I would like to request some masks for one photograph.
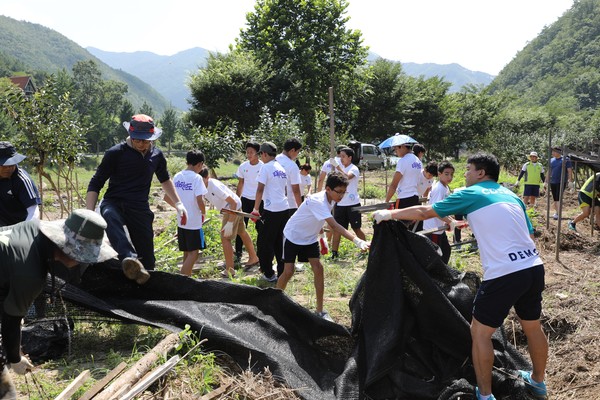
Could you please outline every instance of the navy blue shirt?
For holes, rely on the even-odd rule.
[[[148,200],[153,174],[162,183],[170,179],[167,167],[167,162],[162,152],[154,146],[144,155],[125,143],[121,143],[112,147],[106,151],[102,160],[88,186],[88,191],[100,192],[107,180],[109,180],[109,186],[104,196],[105,200],[123,201],[133,208],[144,208],[149,206]]]
[[[33,181],[26,171],[17,166],[10,178],[6,179],[0,179],[0,226],[6,226],[15,224],[24,221],[27,216],[27,208],[32,206],[41,204],[40,198],[38,190]]]
[[[550,184],[560,184],[561,180],[562,164],[564,159],[566,162],[566,170],[572,168],[572,165],[570,159],[565,157],[559,158],[552,158],[550,162]],[[565,175],[565,182],[567,181],[568,175]],[[567,171],[564,172],[567,174]]]

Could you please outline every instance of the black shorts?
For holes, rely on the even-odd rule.
[[[316,258],[320,258],[320,250],[318,242],[313,243],[308,245],[298,245],[284,238],[283,259],[284,263],[294,263],[297,257],[299,262],[308,262],[309,259]]]
[[[360,204],[358,203],[353,205],[348,206],[344,206],[336,205],[333,211],[334,218],[343,228],[347,229],[349,224],[353,229],[361,228],[362,224],[360,212],[350,210],[354,207],[360,206]]]
[[[540,186],[538,185],[531,185],[525,184],[524,187],[523,196],[528,196],[539,197],[540,191]]]
[[[494,279],[482,282],[474,300],[473,315],[478,321],[487,326],[495,328],[500,327],[513,306],[520,319],[527,321],[539,320],[541,314],[542,304],[542,292],[545,286],[543,265],[539,265]]]
[[[560,183],[555,184],[551,182],[550,187],[552,195],[554,201],[559,201],[560,193]],[[567,185],[567,184],[566,180],[565,182],[562,189],[564,191]]]
[[[178,227],[177,231],[178,237],[178,243],[180,251],[188,251],[201,250],[206,248],[204,233],[202,228],[195,230],[191,230]]]

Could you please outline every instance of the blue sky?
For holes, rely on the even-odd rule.
[[[442,64],[457,63],[469,69],[496,75],[526,44],[540,33],[544,26],[550,25],[572,6],[572,0],[349,0],[348,15],[350,19],[348,27],[362,31],[365,46],[385,58],[398,61],[423,63],[430,62]],[[226,51],[245,25],[245,15],[254,9],[255,0],[106,0],[95,2],[76,0],[2,0],[1,14],[17,19],[37,23],[58,31],[83,47],[92,46],[103,50],[120,52],[149,51],[163,55],[169,55],[194,47],[202,47],[212,51]]]

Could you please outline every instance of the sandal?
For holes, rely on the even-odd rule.
[[[232,273],[230,273],[226,270],[224,270],[220,273],[223,278],[227,278],[227,279],[236,277],[235,276],[235,271],[232,271]]]

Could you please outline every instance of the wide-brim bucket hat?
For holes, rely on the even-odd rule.
[[[105,261],[117,257],[117,253],[110,245],[105,233],[107,225],[105,220],[97,213],[93,211],[85,209],[77,209],[72,212],[67,219],[63,220],[47,221],[40,221],[40,231],[63,251],[66,255],[80,263],[91,264]]]
[[[124,128],[128,131],[129,135],[132,139],[144,140],[148,140],[152,141],[158,139],[162,135],[162,131],[160,128],[156,127],[152,118],[146,115],[142,114],[137,114],[132,117],[131,121],[127,122],[128,121],[123,122]]]
[[[528,157],[530,160],[532,156],[533,157],[539,158],[538,153],[534,151],[532,151],[528,156]]]
[[[26,158],[26,156],[18,153],[14,147],[10,142],[0,141],[0,166],[10,166],[18,164]]]

